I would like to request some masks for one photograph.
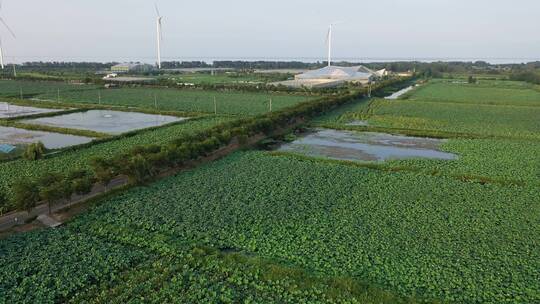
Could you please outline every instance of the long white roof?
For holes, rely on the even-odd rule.
[[[297,75],[295,79],[339,79],[346,80],[363,79],[367,79],[374,75],[374,71],[371,70],[363,66],[346,67],[332,66],[329,66],[316,70],[309,71],[305,73]]]

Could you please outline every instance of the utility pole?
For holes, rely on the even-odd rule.
[[[20,91],[20,98],[21,100],[24,99],[23,96],[23,90],[21,86]]]
[[[154,102],[155,108],[157,111],[158,106],[157,108],[157,96],[154,92]]]
[[[272,112],[272,98],[270,98],[269,103],[269,111]]]
[[[16,66],[17,65],[13,64],[13,71],[14,77],[17,77]]]

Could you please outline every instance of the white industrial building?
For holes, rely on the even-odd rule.
[[[366,67],[359,65],[360,66],[349,67],[331,66],[327,66],[323,68],[309,71],[296,75],[294,80],[285,81],[273,83],[273,85],[282,85],[294,88],[306,87],[307,88],[326,88],[337,87],[349,83],[354,83],[367,84],[385,75],[385,71],[373,71]]]

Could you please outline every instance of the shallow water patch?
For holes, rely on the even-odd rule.
[[[63,111],[60,109],[55,109],[39,108],[27,106],[20,106],[3,102],[0,102],[0,119],[4,118],[8,118],[40,114],[58,112]]]
[[[102,133],[115,134],[120,134],[136,130],[159,126],[174,122],[185,120],[186,118],[164,115],[156,115],[134,112],[126,112],[106,110],[90,110],[90,111],[33,119],[24,121],[25,123],[58,127],[72,129],[88,130]]]
[[[331,159],[358,161],[381,161],[419,158],[452,160],[457,159],[457,155],[441,151],[440,146],[446,141],[440,139],[413,137],[380,133],[366,132],[346,131],[327,129],[319,129],[291,143],[285,144],[280,147],[279,151],[298,153],[308,156],[325,157]]]
[[[49,132],[28,130],[17,128],[0,126],[0,144],[17,145],[27,145],[32,143],[41,142],[44,144],[47,149],[58,149],[76,145],[84,144],[92,141],[94,138],[79,136],[69,135]]]

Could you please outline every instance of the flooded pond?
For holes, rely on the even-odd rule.
[[[186,118],[162,115],[154,115],[135,112],[127,112],[104,110],[91,110],[89,111],[55,116],[28,120],[24,121],[26,123],[51,126],[64,128],[88,130],[97,132],[113,134],[119,134],[127,132],[146,128],[159,126],[173,122],[185,120]]]
[[[414,86],[410,86],[392,94],[392,95],[385,97],[385,99],[390,100],[395,100],[402,96],[404,94],[414,89],[415,88]]]
[[[26,130],[17,128],[5,127],[0,126],[0,144],[19,145],[25,145],[41,141],[47,149],[57,149],[87,143],[93,140],[93,138],[78,136],[47,132]]]
[[[3,102],[0,102],[0,118],[7,118],[39,114],[56,112],[63,111],[59,109],[52,109],[40,108],[25,106],[20,106],[7,103]]]
[[[312,133],[291,143],[281,146],[279,151],[292,152],[309,156],[322,157],[340,160],[363,161],[379,161],[421,158],[451,160],[457,159],[457,155],[450,153],[440,151],[440,146],[445,140],[404,136],[381,133],[345,131],[326,129],[320,129]]]

